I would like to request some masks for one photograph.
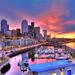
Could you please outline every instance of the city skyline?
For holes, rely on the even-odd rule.
[[[53,34],[55,34],[59,37],[75,37],[74,35],[75,33],[75,17],[74,12],[75,12],[74,8],[75,10],[75,4],[74,6],[75,1],[73,0],[30,0],[32,1],[26,0],[15,0],[11,1],[13,0],[9,0],[3,1],[5,0],[0,0],[0,20],[2,19],[6,19],[8,22],[10,29],[20,28],[21,24],[21,22],[23,19],[27,19],[29,23],[32,21],[34,21],[36,26],[40,26],[42,30],[43,29],[49,30],[47,31]]]

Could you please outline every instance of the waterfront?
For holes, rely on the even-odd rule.
[[[19,68],[18,63],[22,60],[22,56],[21,55],[17,55],[19,56],[16,56],[11,59],[10,60],[11,67],[10,70],[4,75],[22,75],[23,72],[20,71],[20,66]],[[40,59],[33,61],[35,62],[30,62],[31,64],[35,63],[38,64],[36,63],[41,63],[50,62],[54,60],[44,59],[42,59],[38,60]]]
[[[5,75],[22,75],[24,73],[20,71],[20,69],[18,65],[19,62],[22,61],[22,56],[21,55],[16,56],[11,59],[10,60],[11,67],[10,70]],[[34,62],[30,62],[32,64],[32,63],[38,63],[38,62],[40,63],[41,62],[41,63],[44,63],[44,62],[51,62],[52,60],[49,61],[49,59],[44,59],[43,60],[41,59],[41,60],[38,59],[38,60],[36,60]],[[75,43],[71,43],[71,45],[69,43],[68,46],[73,48],[75,48],[75,46],[74,47]],[[71,46],[71,45],[73,45]],[[70,45],[70,46],[69,45]]]
[[[0,75],[39,75],[75,75],[75,71],[74,73],[75,67],[75,28],[75,14],[74,16],[75,10],[75,0],[28,0],[30,1],[26,0],[0,0],[0,39]],[[30,72],[29,74],[23,73],[24,71],[26,72]],[[42,69],[40,66],[42,63]]]

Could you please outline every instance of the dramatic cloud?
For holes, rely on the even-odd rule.
[[[2,18],[6,18],[4,19],[8,20],[8,24],[9,24],[11,29],[18,28],[16,27],[21,27],[20,24],[21,26],[21,22],[23,19],[27,19],[29,22],[30,23],[31,21],[35,21],[36,25],[40,26],[42,30],[43,29],[47,29],[49,31],[47,32],[52,32],[57,34],[60,33],[64,34],[68,33],[72,34],[70,33],[74,34],[75,30],[75,0],[0,0],[0,21]]]

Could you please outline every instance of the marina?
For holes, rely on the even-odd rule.
[[[9,74],[14,75],[12,74],[17,75],[74,75],[75,73],[74,69],[75,67],[75,63],[72,63],[72,61],[68,59],[65,59],[67,58],[63,56],[64,57],[58,57],[58,59],[54,58],[48,57],[50,55],[50,52],[48,56],[47,51],[46,54],[44,53],[39,52],[41,53],[39,57],[34,59],[34,60],[33,62],[30,58],[29,60],[28,53],[24,53],[21,55],[17,55],[19,56],[13,57],[14,58],[10,59],[11,63],[10,61],[11,66],[10,70],[4,75],[11,75]],[[35,53],[36,53],[39,51],[37,50]],[[13,60],[14,63],[12,63]],[[10,71],[13,70],[13,72]],[[60,54],[62,55],[62,53]]]
[[[0,75],[75,75],[75,0],[0,0]]]

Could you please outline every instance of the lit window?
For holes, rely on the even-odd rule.
[[[52,75],[58,75],[56,73],[52,73]]]
[[[61,72],[61,75],[64,75],[64,72]]]

